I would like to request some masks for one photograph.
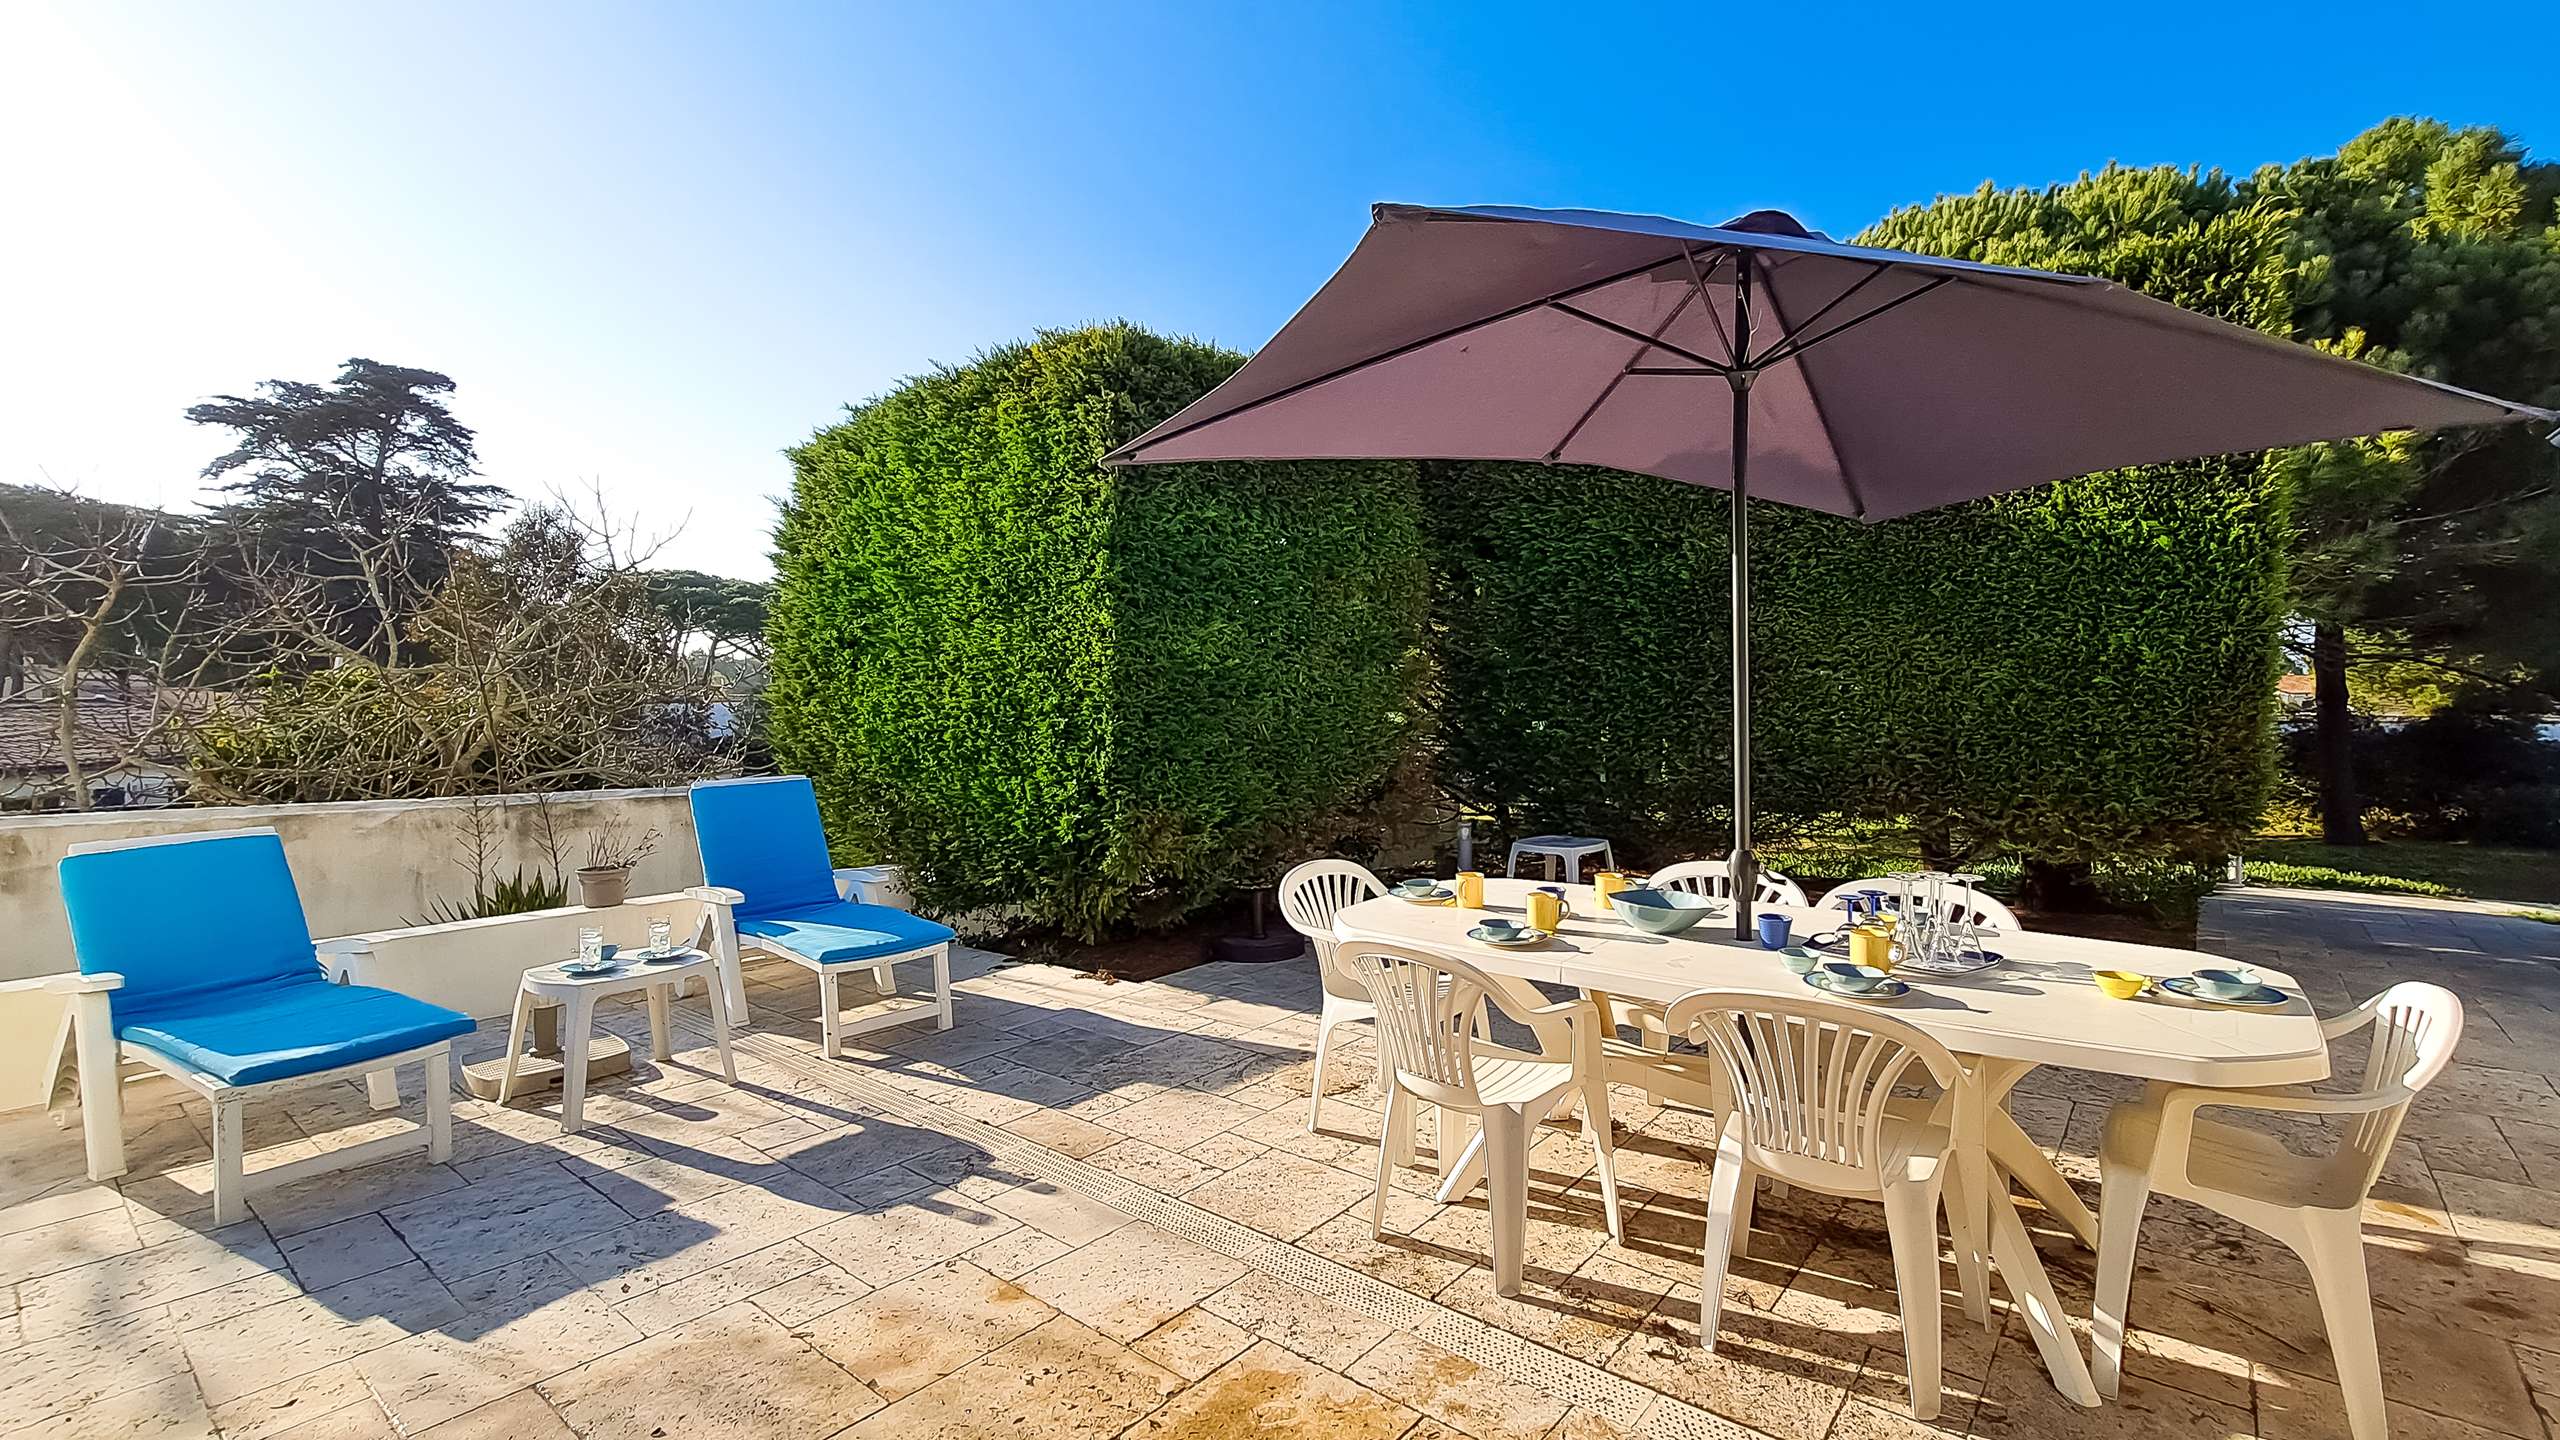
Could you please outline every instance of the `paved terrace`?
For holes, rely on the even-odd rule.
[[[1697,1118],[1617,1099],[1630,1243],[1607,1244],[1580,1138],[1557,1128],[1536,1146],[1525,1296],[1493,1296],[1483,1205],[1433,1206],[1425,1173],[1399,1175],[1388,1242],[1372,1242],[1365,1217],[1381,1102],[1365,1037],[1346,1046],[1318,1135],[1304,1129],[1315,985],[1309,966],[1207,967],[1136,985],[969,954],[957,1026],[836,1064],[817,1059],[813,983],[793,966],[753,971],[754,1023],[734,1091],[708,1069],[707,1039],[590,1097],[591,1130],[569,1138],[541,1111],[458,1102],[453,1164],[393,1163],[263,1195],[247,1223],[210,1230],[206,1116],[139,1093],[130,1113],[132,1176],[98,1187],[81,1177],[79,1137],[32,1113],[0,1118],[0,1432],[11,1436],[438,1437],[1330,1436],[1485,1439],[1759,1433],[1799,1440],[1908,1436],[2336,1437],[2345,1431],[2306,1277],[2275,1244],[2176,1202],[2154,1200],[2135,1295],[2137,1335],[2120,1403],[2084,1413],[2059,1400],[2015,1321],[1987,1334],[1946,1298],[1948,1403],[1934,1425],[1908,1418],[1888,1249],[1876,1209],[1797,1194],[1762,1201],[1753,1259],[1735,1268],[1719,1355],[1696,1350],[1695,1289],[1709,1134]],[[2208,940],[2301,973],[2324,1012],[2402,977],[2443,980],[2471,1004],[2460,1060],[2416,1110],[2367,1232],[2395,1432],[2409,1440],[2547,1436],[2560,1408],[2560,930],[2468,907],[2254,892],[2215,901]],[[2082,1180],[2114,1082],[2045,1071],[2016,1100],[2020,1119]],[[373,1133],[360,1090],[349,1085],[251,1115],[251,1139],[276,1160]],[[2092,1257],[2054,1234],[2039,1236],[2065,1299],[2085,1321]],[[632,1008],[605,1017],[636,1041],[645,1027]]]

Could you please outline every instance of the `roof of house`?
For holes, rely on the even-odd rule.
[[[212,692],[162,690],[155,705],[153,691],[145,684],[124,685],[109,677],[92,677],[80,682],[74,736],[83,768],[97,768],[135,759],[166,763],[180,758],[182,749],[162,722],[179,706],[198,711],[211,700]],[[27,690],[0,701],[0,772],[50,772],[64,769],[57,681],[41,676]]]

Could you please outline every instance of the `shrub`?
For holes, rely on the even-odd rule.
[[[2389,728],[2359,717],[2349,732],[2353,767],[2372,830],[2384,836],[2538,847],[2560,846],[2560,745],[2541,739],[2532,716],[2458,703],[2404,725]],[[2310,791],[2316,771],[2316,732],[2307,720],[2285,727],[2283,741],[2287,788],[2298,792]]]
[[[920,899],[945,911],[1000,904],[1080,936],[1193,910],[1334,827],[1380,787],[1415,736],[1423,576],[1412,466],[1399,463],[1181,466],[1106,472],[1098,457],[1198,396],[1242,362],[1234,353],[1116,325],[1045,335],[916,380],[863,405],[792,452],[796,483],[779,534],[769,702],[777,758],[816,780],[833,841],[848,853],[881,854],[910,866]]]

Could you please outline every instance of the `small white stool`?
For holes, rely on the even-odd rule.
[[[682,981],[698,975],[705,979],[715,1043],[725,1077],[733,1086],[737,1080],[730,1044],[731,1025],[726,990],[714,956],[696,949],[682,952],[687,958],[652,963],[636,958],[620,961],[612,971],[590,975],[566,975],[556,964],[525,971],[512,1016],[505,1067],[498,1098],[502,1105],[510,1099],[530,1014],[538,1003],[559,1004],[565,1012],[562,1034],[562,1121],[564,1133],[581,1129],[595,1001],[607,995],[646,991],[654,1058],[662,1063],[671,1060],[669,1003]]]
[[[1612,844],[1605,838],[1562,835],[1540,835],[1515,841],[1509,848],[1507,874],[1517,877],[1521,859],[1525,855],[1544,857],[1548,880],[1557,880],[1559,861],[1563,867],[1563,879],[1568,883],[1579,883],[1581,862],[1584,858],[1598,856],[1603,862],[1603,868],[1616,869]]]

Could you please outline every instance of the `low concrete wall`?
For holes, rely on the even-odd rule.
[[[292,806],[216,807],[33,816],[0,821],[0,983],[75,969],[55,868],[75,843],[266,826],[279,831],[315,938],[384,931],[424,918],[434,900],[467,897],[472,879],[460,865],[469,800],[425,800]],[[553,821],[571,866],[582,856],[588,831],[609,823],[660,831],[657,852],[639,866],[630,888],[638,896],[661,896],[700,883],[700,869],[685,791],[668,789],[562,793],[548,798]],[[28,987],[0,985],[0,1111],[40,1102],[42,1076],[63,1011],[59,999]],[[500,874],[543,866],[537,806],[530,796],[501,797],[493,807]],[[551,912],[555,917],[510,934],[554,949],[563,925],[574,950],[575,912]],[[545,953],[520,960],[512,943],[498,961],[521,969],[544,961]],[[207,942],[219,943],[219,913],[207,917]]]

